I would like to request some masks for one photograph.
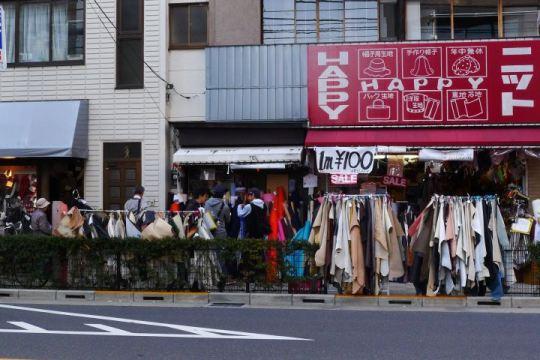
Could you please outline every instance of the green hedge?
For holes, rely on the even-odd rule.
[[[0,237],[0,287],[98,289],[190,290],[242,290],[248,283],[261,287],[282,287],[284,283],[310,279],[292,269],[301,262],[309,267],[309,260],[316,249],[307,243],[289,242],[284,244],[272,241],[231,239],[206,241],[200,240],[167,239],[152,241],[137,239],[100,239],[41,237],[29,235]],[[273,261],[268,261],[271,252]],[[218,259],[213,262],[207,259]]]

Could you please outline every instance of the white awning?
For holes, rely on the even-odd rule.
[[[230,169],[233,170],[256,170],[260,169],[271,170],[281,170],[286,169],[286,168],[288,164],[284,163],[255,163],[251,164],[230,164]]]
[[[302,147],[289,147],[281,146],[279,147],[248,147],[226,148],[183,148],[178,150],[174,155],[173,162],[179,164],[244,164],[267,163],[301,163]]]

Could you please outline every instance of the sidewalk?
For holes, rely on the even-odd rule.
[[[536,309],[540,310],[540,297],[530,297],[510,296],[504,297],[499,301],[493,301],[488,297],[463,297],[455,296],[421,297],[405,294],[401,294],[377,296],[357,296],[322,294],[285,294],[247,293],[166,292],[130,291],[96,291],[52,290],[0,289],[0,302],[7,303],[27,303],[105,305],[161,306],[185,306],[196,307],[211,306],[244,307],[303,308],[337,309],[408,308],[414,309],[427,308],[431,309],[440,308],[460,310],[466,308],[485,309]]]

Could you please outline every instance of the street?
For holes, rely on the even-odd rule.
[[[359,311],[307,309],[267,309],[212,307],[196,308],[104,306],[0,304],[0,358],[35,359],[304,359],[447,359],[455,358],[494,359],[537,359],[539,349],[540,314],[420,311]]]

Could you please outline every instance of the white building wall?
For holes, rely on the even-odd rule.
[[[190,99],[184,98],[172,92],[169,103],[169,120],[172,122],[183,122],[204,121],[206,118],[206,107],[205,82],[206,78],[205,63],[205,53],[204,49],[198,49],[196,50],[170,50],[168,53],[168,78],[170,82],[174,84],[177,91]]]
[[[167,159],[165,148],[166,120],[161,113],[166,111],[165,104],[165,85],[145,67],[144,77],[145,88],[134,90],[115,90],[116,80],[116,46],[96,14],[99,14],[111,34],[115,37],[116,31],[91,0],[86,0],[86,45],[85,66],[37,67],[26,67],[10,68],[0,74],[0,101],[22,101],[84,99],[89,99],[89,157],[85,167],[85,197],[95,207],[101,208],[103,197],[103,142],[142,142],[142,182],[146,189],[145,197],[150,201],[155,201],[158,209],[165,209]],[[148,64],[164,77],[165,73],[163,58],[166,51],[162,28],[166,8],[163,4],[163,0],[145,0],[144,43],[144,57]],[[100,5],[112,21],[116,22],[116,0],[99,0]]]

